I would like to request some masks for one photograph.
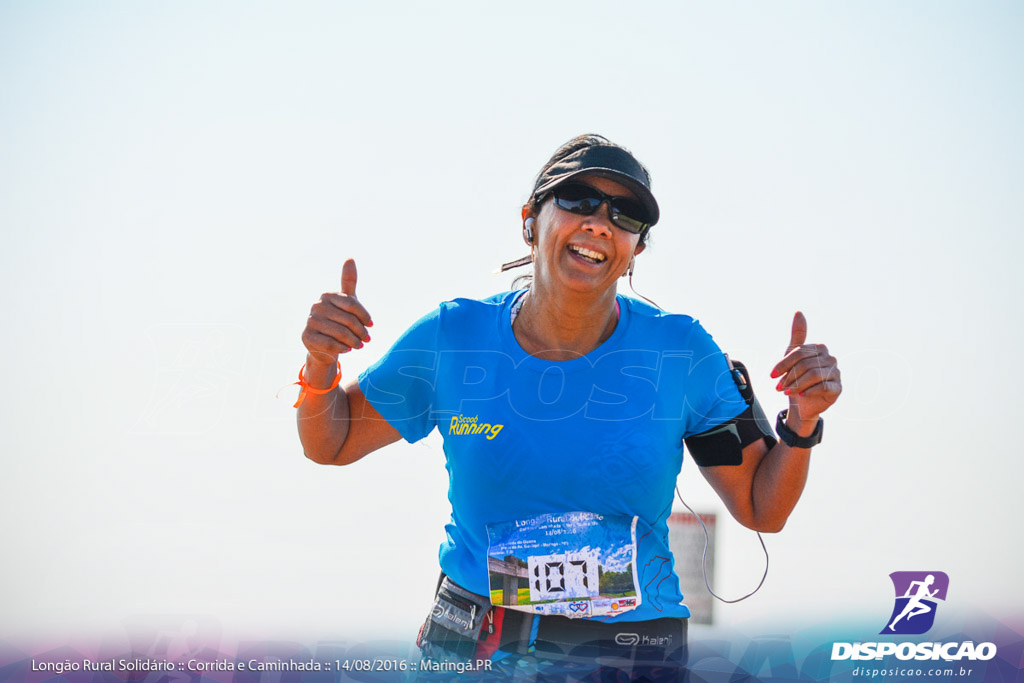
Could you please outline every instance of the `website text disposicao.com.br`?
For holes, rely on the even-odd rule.
[[[893,666],[895,667],[857,667],[851,670],[851,676],[858,677],[872,678],[879,677],[947,677],[961,676],[966,677],[971,675],[973,668],[960,666],[943,668],[939,667],[927,668],[918,668]]]

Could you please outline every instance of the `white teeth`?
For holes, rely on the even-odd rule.
[[[601,262],[605,260],[606,257],[602,254],[576,245],[569,245],[569,249],[581,255],[597,262]]]

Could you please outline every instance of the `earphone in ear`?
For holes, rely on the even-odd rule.
[[[535,222],[535,218],[531,217],[524,220],[524,235],[528,243],[532,245],[534,242],[533,226]]]

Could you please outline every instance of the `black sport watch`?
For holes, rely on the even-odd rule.
[[[788,409],[781,411],[778,415],[776,426],[776,431],[780,439],[786,444],[791,447],[808,449],[820,443],[822,439],[823,429],[823,419],[819,417],[817,424],[812,434],[806,437],[801,437],[790,429],[785,423],[788,413]]]

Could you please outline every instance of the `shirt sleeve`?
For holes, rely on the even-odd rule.
[[[406,441],[413,443],[427,436],[437,423],[433,409],[435,403],[438,360],[439,310],[435,310],[414,323],[377,362],[360,374],[358,381],[361,391],[369,402]]]
[[[690,347],[693,353],[687,385],[685,400],[688,408],[685,427],[684,438],[703,433],[740,415],[748,407],[737,388],[724,354],[712,338],[695,320],[690,335]]]

